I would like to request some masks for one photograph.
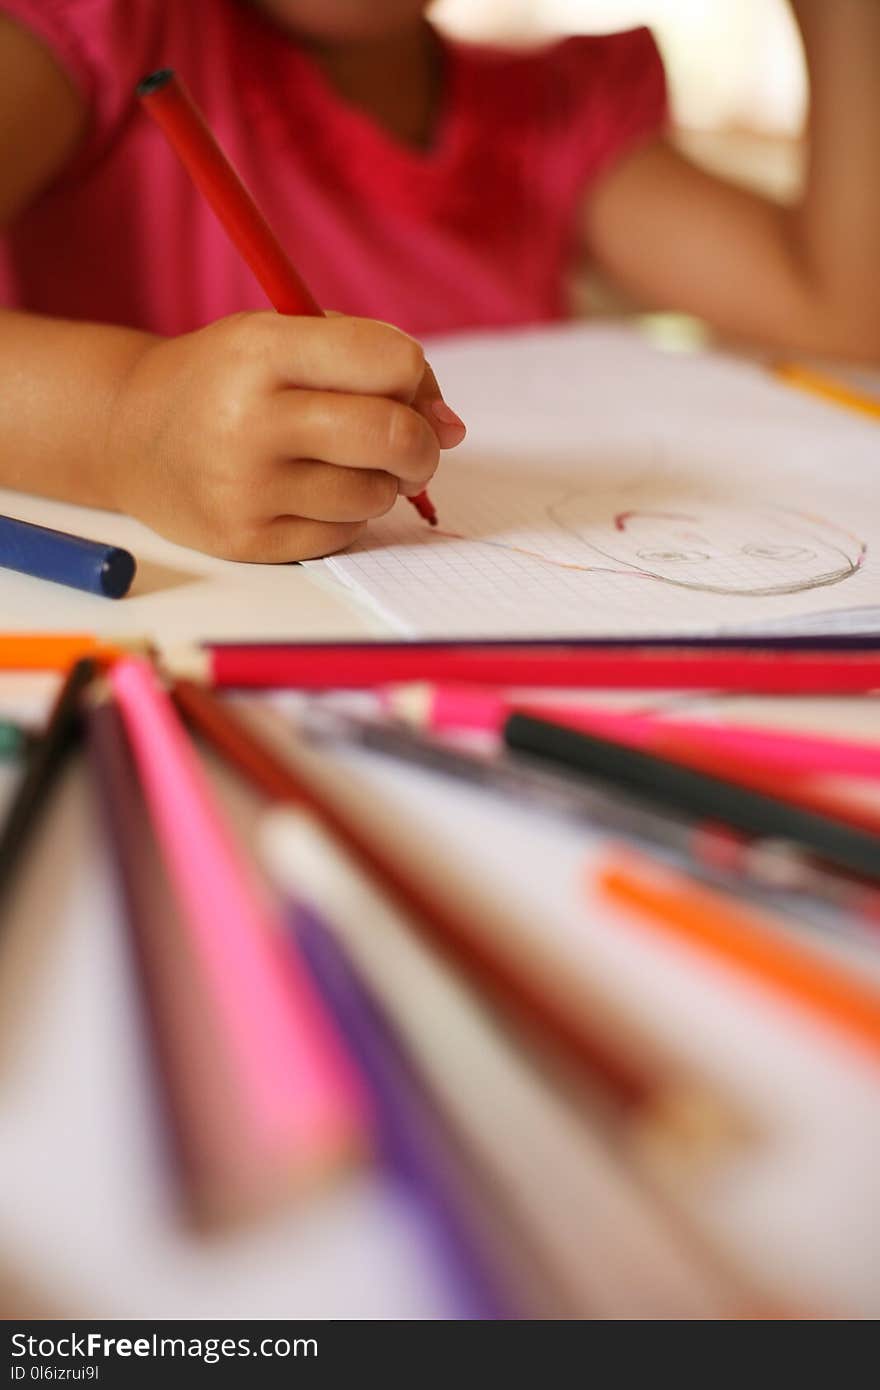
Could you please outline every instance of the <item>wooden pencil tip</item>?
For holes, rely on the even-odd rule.
[[[680,1181],[683,1176],[691,1178],[710,1169],[743,1145],[749,1137],[748,1126],[743,1116],[733,1107],[695,1083],[662,1087],[655,1100],[633,1117],[632,1134],[635,1153],[654,1175]]]
[[[85,708],[90,711],[96,709],[105,704],[112,698],[112,689],[107,671],[99,668],[98,672],[86,690],[84,698]]]
[[[154,659],[156,649],[152,638],[145,635],[119,636],[101,637],[95,655],[102,668],[112,665],[124,656],[139,655]]]
[[[326,834],[310,812],[299,807],[280,805],[264,814],[259,825],[258,838],[260,854],[267,872],[280,890],[295,895],[313,886],[314,875],[310,876],[308,885],[302,882],[300,876],[303,859],[310,865],[317,863],[321,865],[333,859],[333,847]]]
[[[211,658],[208,650],[189,644],[182,644],[177,646],[159,647],[155,654],[155,663],[161,675],[170,680],[190,680],[200,684],[210,684]]]
[[[428,721],[433,687],[426,681],[390,687],[383,695],[383,702],[388,712],[408,723],[422,729]]]

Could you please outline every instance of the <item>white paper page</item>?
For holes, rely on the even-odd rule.
[[[760,367],[720,356],[665,355],[626,329],[569,328],[507,337],[485,336],[436,348],[431,358],[448,399],[470,424],[468,442],[444,460],[431,488],[441,524],[433,531],[402,503],[377,522],[351,550],[326,562],[333,572],[401,633],[415,637],[646,635],[749,630],[767,625],[778,630],[862,630],[880,627],[880,431],[873,423],[783,387]]]

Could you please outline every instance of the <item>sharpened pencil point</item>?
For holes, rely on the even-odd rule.
[[[211,682],[211,659],[210,652],[204,648],[183,644],[159,649],[156,661],[160,673],[167,678],[193,681],[202,684]]]
[[[438,522],[437,513],[435,508],[427,492],[424,491],[414,496],[409,496],[407,499],[413,506],[421,517],[432,527],[436,527]]]
[[[756,1137],[750,1130],[745,1116],[726,1098],[712,1094],[704,1084],[695,1081],[670,1085],[659,1091],[649,1104],[630,1118],[630,1135],[635,1153],[656,1178],[667,1178],[673,1183],[711,1170],[732,1157],[747,1141]]]
[[[409,684],[387,688],[380,694],[384,705],[391,714],[409,724],[422,728],[429,724],[433,694],[433,688],[428,682],[416,682]]]

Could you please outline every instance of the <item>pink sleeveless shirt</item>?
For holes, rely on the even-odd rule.
[[[315,295],[326,307],[387,320],[421,336],[475,327],[501,327],[555,320],[565,315],[564,279],[573,259],[576,208],[595,180],[621,155],[661,131],[667,109],[662,64],[648,30],[570,39],[537,51],[506,53],[445,42],[445,93],[433,144],[427,151],[406,147],[333,92],[301,47],[240,0],[0,0],[0,9],[44,42],[84,95],[91,111],[90,128],[72,164],[0,241],[0,303],[60,316],[127,324],[169,334],[186,331],[238,309],[266,308],[265,297],[136,98],[133,91],[141,75],[163,66],[176,67]]]

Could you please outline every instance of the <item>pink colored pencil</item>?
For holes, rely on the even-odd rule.
[[[498,733],[514,709],[606,737],[618,737],[635,746],[652,749],[667,736],[691,740],[716,751],[759,761],[765,770],[773,769],[799,775],[831,775],[880,778],[880,742],[852,741],[840,738],[787,732],[749,725],[719,725],[703,721],[674,719],[559,703],[505,698],[492,689],[456,685],[418,686],[392,688],[386,695],[388,706],[422,727],[437,732],[464,730]]]
[[[201,971],[243,1094],[254,1156],[275,1176],[282,1165],[294,1178],[321,1174],[360,1145],[366,1125],[366,1106],[344,1050],[305,969],[296,958],[223,817],[178,717],[147,661],[128,658],[112,669],[110,680],[122,714],[190,950]]]

